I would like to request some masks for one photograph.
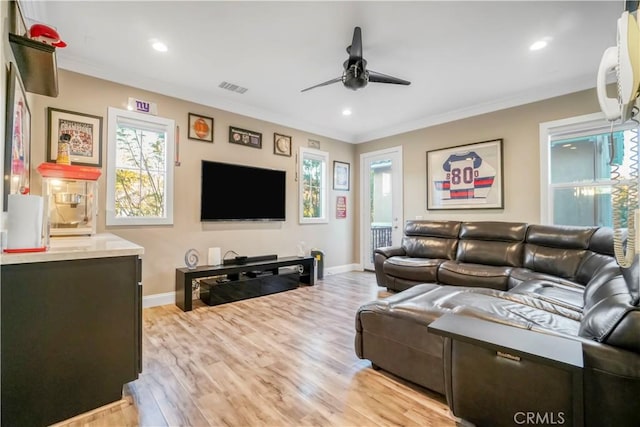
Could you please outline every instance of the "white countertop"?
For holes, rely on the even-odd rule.
[[[52,237],[50,240],[50,246],[48,250],[44,252],[24,253],[16,253],[12,254],[2,253],[0,256],[0,265],[29,263],[83,259],[125,256],[134,255],[141,255],[145,252],[143,247],[110,233],[103,233],[92,236]]]

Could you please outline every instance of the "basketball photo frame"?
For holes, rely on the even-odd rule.
[[[213,143],[214,127],[214,120],[213,118],[192,113],[188,113],[188,138],[194,140]]]

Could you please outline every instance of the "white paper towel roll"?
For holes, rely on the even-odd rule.
[[[213,248],[209,248],[208,251],[208,265],[211,266],[216,265],[220,265],[221,263],[221,250],[218,246]]]
[[[8,196],[7,233],[7,249],[23,249],[38,248],[42,247],[43,211],[43,196],[12,194]]]

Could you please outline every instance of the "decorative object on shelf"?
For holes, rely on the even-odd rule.
[[[58,164],[71,165],[70,156],[70,143],[71,135],[68,133],[62,133],[59,138],[56,162]]]
[[[260,133],[242,129],[236,127],[230,126],[229,129],[229,142],[241,145],[249,146],[255,148],[262,149],[262,134]]]
[[[213,247],[208,249],[208,256],[207,265],[212,266],[219,265],[222,263],[221,254],[221,249],[218,247]]]
[[[4,172],[4,183],[3,204],[5,212],[7,210],[9,194],[28,194],[30,190],[30,121],[31,115],[27,102],[24,87],[17,69],[14,63],[10,63],[8,79],[5,133]]]
[[[316,140],[308,139],[308,147],[316,149],[320,149],[320,141]]]
[[[335,161],[334,160],[333,189],[336,190],[348,191],[350,187],[350,164],[345,162]]]
[[[48,107],[48,136],[47,161],[53,162],[57,161],[58,143],[61,135],[66,133],[70,135],[70,159],[72,164],[101,167],[102,151],[102,117]]]
[[[188,132],[188,139],[196,140],[213,143],[214,125],[214,120],[213,118],[191,113],[188,113],[188,121],[189,125]]]
[[[34,24],[29,28],[28,35],[30,39],[44,43],[55,47],[62,48],[66,47],[68,45],[63,41],[62,41],[57,31],[52,27],[42,24]]]
[[[274,154],[285,156],[292,156],[292,137],[276,133],[274,133]]]
[[[199,253],[196,249],[190,248],[192,249],[187,250],[184,257],[185,264],[187,268],[192,270],[196,268],[198,264],[199,260]]]
[[[503,195],[503,172],[502,139],[497,139],[471,144],[463,145],[450,148],[427,151],[427,210],[450,209],[500,209],[504,208]]]
[[[300,241],[297,246],[297,256],[299,257],[303,257],[307,255],[306,244],[304,241]]]
[[[336,203],[336,218],[339,219],[345,219],[347,216],[347,201],[346,196],[337,196]]]

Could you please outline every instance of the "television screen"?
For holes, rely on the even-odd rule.
[[[201,221],[264,220],[281,221],[285,220],[286,171],[276,170],[202,160],[201,198]]]

